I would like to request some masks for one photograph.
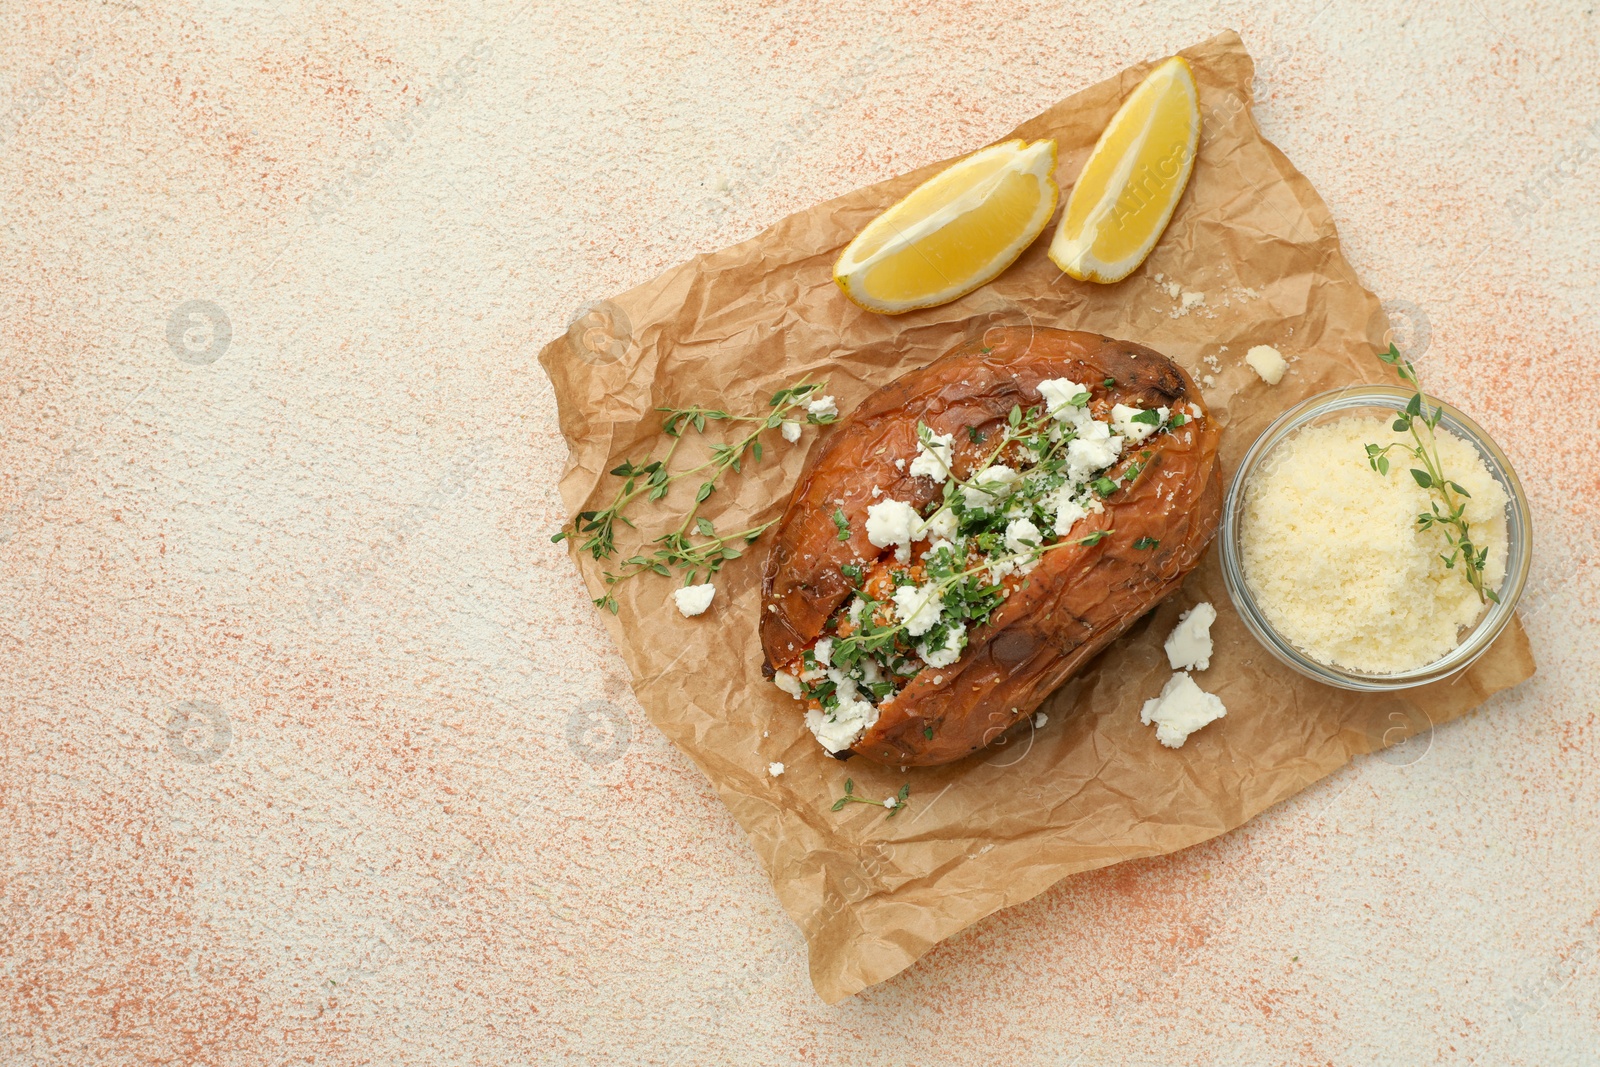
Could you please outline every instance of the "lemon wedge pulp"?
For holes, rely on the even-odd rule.
[[[1122,280],[1143,262],[1166,228],[1192,173],[1201,125],[1196,85],[1190,67],[1182,57],[1172,57],[1155,66],[1124,102],[1098,140],[1074,186],[1049,250],[1050,259],[1065,273],[1079,280],[1108,283]]]
[[[1013,140],[985,148],[952,164],[873,220],[844,250],[835,264],[834,280],[851,300],[869,311],[894,314],[950,302],[993,279],[1020,256],[1045,228],[1058,203],[1059,191],[1053,177],[1056,161],[1056,142]]]

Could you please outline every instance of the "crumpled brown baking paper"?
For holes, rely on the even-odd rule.
[[[763,678],[756,624],[765,541],[720,574],[710,612],[686,620],[672,606],[673,580],[650,576],[619,587],[620,614],[607,620],[649,718],[698,764],[747,832],[785,908],[807,937],[813,986],[830,1004],[900,972],[942,939],[1079,871],[1181,849],[1230,830],[1362,754],[1456,717],[1531,675],[1535,665],[1519,623],[1458,679],[1394,697],[1361,696],[1323,687],[1285,669],[1251,639],[1228,602],[1214,548],[1183,587],[1046,703],[1047,725],[1022,724],[990,751],[947,767],[906,771],[828,758],[805,729],[798,705]],[[1184,52],[1199,82],[1204,125],[1197,168],[1167,232],[1143,268],[1119,285],[1081,284],[1063,276],[1044,255],[1053,226],[1001,278],[953,304],[890,318],[861,311],[830,280],[838,252],[872,217],[947,164],[938,163],[795,214],[745,243],[700,257],[622,295],[593,305],[539,357],[553,381],[571,457],[560,490],[572,512],[606,506],[617,486],[606,470],[665,450],[657,404],[763,411],[772,392],[803,377],[824,378],[845,412],[877,387],[995,325],[1023,323],[1090,330],[1147,344],[1181,362],[1202,385],[1212,412],[1223,421],[1225,474],[1274,415],[1311,393],[1388,377],[1375,355],[1389,327],[1376,297],[1362,287],[1342,255],[1332,219],[1313,187],[1259,131],[1251,115],[1253,61],[1231,31]],[[1216,655],[1196,680],[1226,703],[1228,715],[1170,751],[1138,715],[1170,675],[1161,645],[1180,612],[1201,599],[1217,606]],[[1151,64],[1141,64],[1059,103],[1005,137],[1056,138],[1063,199],[1102,129]],[[777,517],[808,449],[828,430],[809,427],[797,446],[769,434],[766,457],[708,499],[703,512],[726,531]],[[684,511],[694,484],[660,504],[637,506],[638,540],[621,537],[619,559]],[[910,806],[895,818],[863,804],[830,811],[848,776],[859,794],[885,798],[910,782]],[[1270,388],[1242,362],[1253,344],[1274,344],[1292,361],[1289,376]],[[601,595],[603,565],[573,548],[591,595]],[[705,456],[705,443],[690,436],[675,461]]]

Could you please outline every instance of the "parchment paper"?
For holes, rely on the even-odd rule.
[[[1022,724],[999,746],[957,765],[908,772],[828,758],[805,729],[798,705],[761,677],[757,619],[764,541],[718,576],[716,600],[707,615],[685,620],[672,606],[673,579],[649,577],[623,585],[611,629],[649,718],[704,771],[751,839],[785,908],[807,937],[813,986],[830,1004],[899,972],[941,940],[997,910],[1029,899],[1068,875],[1128,859],[1176,851],[1230,830],[1362,754],[1454,718],[1531,675],[1535,665],[1518,622],[1465,674],[1400,698],[1359,696],[1323,687],[1288,671],[1253,641],[1230,606],[1213,549],[1185,585],[1043,706],[1048,725]],[[1212,412],[1223,421],[1225,474],[1274,415],[1309,394],[1349,383],[1388,378],[1375,356],[1389,328],[1377,298],[1357,282],[1319,195],[1257,128],[1251,114],[1253,64],[1234,32],[1185,51],[1199,81],[1204,126],[1194,176],[1165,236],[1140,271],[1113,287],[1074,282],[1044,256],[1052,228],[1002,277],[958,302],[898,317],[875,316],[848,303],[830,279],[837,253],[874,216],[946,164],[938,163],[795,214],[745,243],[697,258],[611,300],[597,302],[539,356],[554,384],[570,458],[560,489],[571,512],[606,506],[616,487],[609,468],[665,449],[655,405],[695,403],[751,412],[800,376],[824,377],[845,412],[873,389],[995,325],[1024,323],[1090,330],[1147,344],[1179,361],[1202,383]],[[1161,747],[1138,713],[1171,675],[1161,645],[1180,612],[1201,599],[1217,606],[1216,655],[1197,681],[1224,701],[1229,713],[1174,751]],[[1147,62],[1061,102],[1004,137],[1057,138],[1062,200],[1113,111],[1149,69]],[[799,445],[768,439],[766,457],[709,499],[702,512],[730,531],[777,516],[818,430],[809,426]],[[859,794],[887,797],[909,781],[911,805],[894,820],[865,804],[829,811],[850,776]],[[1273,343],[1292,363],[1287,378],[1270,388],[1242,362],[1248,347]],[[687,505],[686,493],[634,512],[644,537],[618,540],[623,557]],[[603,566],[573,549],[590,594],[601,595]],[[704,456],[704,444],[688,441],[678,458]],[[1182,293],[1204,294],[1185,314]]]

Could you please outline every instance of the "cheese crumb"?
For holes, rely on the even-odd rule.
[[[869,542],[877,548],[895,548],[897,561],[904,563],[909,560],[910,546],[922,524],[920,515],[911,505],[901,501],[890,499],[869,506],[866,530]]]
[[[918,444],[918,455],[911,462],[909,472],[913,477],[924,476],[931,478],[935,483],[943,484],[950,473],[954,435],[930,433],[931,450],[920,438]]]
[[[1216,609],[1208,602],[1201,602],[1183,613],[1164,645],[1170,666],[1175,670],[1206,670],[1209,666],[1209,660],[1214,648],[1209,630],[1217,617]]]
[[[826,751],[834,753],[847,749],[868,729],[876,723],[880,710],[869,701],[857,700],[840,700],[838,707],[831,712],[811,709],[806,712],[805,719],[808,728]]]
[[[1276,385],[1281,381],[1287,368],[1287,362],[1276,348],[1266,345],[1258,345],[1249,349],[1245,357],[1246,361],[1262,380],[1270,385]]]
[[[1042,729],[1048,722],[1048,715],[1043,712],[1037,712],[1033,718],[1033,725],[1035,729]]]
[[[702,614],[710,605],[715,593],[715,586],[710,583],[677,588],[673,595],[677,608],[684,617],[692,617]]]
[[[784,420],[781,424],[781,433],[786,442],[795,443],[801,438],[801,424],[792,420]]]
[[[1409,442],[1409,434],[1394,431],[1387,418],[1349,415],[1337,421],[1305,428],[1276,447],[1246,485],[1240,517],[1241,564],[1246,581],[1264,616],[1278,634],[1318,662],[1376,674],[1390,674],[1426,666],[1458,645],[1460,630],[1478,620],[1483,607],[1458,567],[1447,568],[1442,557],[1451,551],[1440,528],[1418,530],[1415,516],[1431,511],[1431,493],[1417,485],[1402,461],[1381,476],[1368,465],[1365,445]],[[1438,454],[1446,474],[1471,494],[1462,501],[1474,544],[1487,549],[1483,584],[1496,590],[1504,579],[1507,558],[1506,493],[1475,447],[1441,427],[1435,431]]]
[[[839,411],[835,398],[829,394],[807,403],[807,410],[809,415],[820,418],[837,418]]]
[[[781,762],[771,762],[768,766],[768,770],[769,776],[775,778],[782,775],[785,771],[785,765]]]
[[[935,582],[922,586],[902,586],[894,591],[893,598],[897,616],[905,626],[908,634],[913,637],[919,637],[925,634],[937,624],[943,608],[943,601]]]
[[[1219,698],[1200,689],[1189,674],[1176,671],[1163,688],[1159,696],[1144,703],[1141,713],[1141,722],[1147,725],[1155,724],[1157,728],[1157,741],[1169,748],[1181,748],[1189,735],[1226,714],[1225,706]]]

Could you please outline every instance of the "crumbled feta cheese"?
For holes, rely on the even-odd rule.
[[[781,762],[771,762],[768,766],[768,772],[770,777],[777,777],[782,775],[785,771],[785,765]]]
[[[1141,712],[1141,720],[1145,725],[1156,724],[1157,738],[1162,745],[1172,748],[1181,747],[1189,735],[1211,722],[1224,716],[1227,711],[1219,698],[1200,689],[1189,674],[1177,671],[1166,684],[1158,697],[1145,702]]]
[[[807,403],[807,410],[809,415],[821,418],[834,418],[838,416],[839,412],[835,398],[829,394]]]
[[[799,699],[802,694],[801,684],[798,678],[787,671],[779,670],[774,677],[774,683],[782,691],[794,698]]]
[[[880,710],[869,702],[860,700],[840,701],[838,707],[830,712],[813,709],[807,711],[805,717],[806,725],[822,746],[830,753],[836,753],[849,748],[864,731],[876,723]]]
[[[826,672],[826,677],[835,685],[835,694],[840,701],[857,699],[860,694],[856,680],[841,670],[834,668],[829,668]]]
[[[1159,424],[1134,421],[1134,417],[1143,413],[1142,409],[1119,403],[1113,406],[1110,427],[1134,445],[1140,443],[1156,432]],[[1155,409],[1159,420],[1163,421],[1169,416],[1169,410],[1165,406]]]
[[[991,508],[1010,494],[1022,478],[1020,473],[1011,467],[997,464],[986,468],[973,476],[968,484],[960,488],[968,508]]]
[[[1170,665],[1174,670],[1207,670],[1213,649],[1213,643],[1209,631],[1217,616],[1217,612],[1209,602],[1201,602],[1182,614],[1164,646]]]
[[[697,616],[707,610],[715,594],[715,586],[710,583],[677,588],[672,595],[680,613],[685,617]]]
[[[1008,523],[1004,534],[1005,546],[1010,552],[1019,554],[1029,552],[1040,545],[1042,541],[1041,532],[1033,522],[1026,518],[1017,518]]]
[[[894,464],[897,469],[903,472],[906,468],[906,460],[902,457],[898,457],[894,460]]]
[[[1170,298],[1177,299],[1181,291],[1181,286],[1176,280],[1160,282],[1161,287],[1167,294]]]
[[[883,800],[883,806],[887,809],[894,809],[897,805],[897,798],[892,796]]]
[[[896,615],[905,626],[908,634],[913,637],[922,636],[935,626],[943,609],[942,597],[935,582],[920,586],[902,586],[896,589],[892,598],[896,608]]]
[[[801,436],[801,423],[791,420],[784,420],[781,424],[781,433],[784,439],[791,443],[797,442]]]
[[[891,499],[869,506],[866,527],[869,542],[879,548],[895,547],[897,560],[903,563],[909,560],[910,546],[915,539],[921,524],[921,517],[911,505],[901,501]]]
[[[913,476],[925,476],[940,484],[945,482],[951,470],[954,434],[938,434],[929,432],[931,450],[919,437],[918,446],[918,455],[910,464],[909,473]]]
[[[961,557],[957,548],[952,542],[944,539],[936,539],[931,542],[928,549],[922,555],[923,560],[937,559],[942,551],[949,551],[951,561],[959,560]]]
[[[1047,406],[1048,413],[1057,420],[1066,423],[1071,423],[1077,421],[1077,413],[1084,410],[1071,402],[1077,397],[1090,392],[1087,387],[1066,378],[1042,380],[1037,387]]]
[[[1035,729],[1042,729],[1048,722],[1048,717],[1046,713],[1038,712],[1033,716],[1033,725]]]
[[[882,496],[883,492],[882,488],[878,486],[874,486],[871,492],[871,496],[875,499]]]
[[[829,637],[820,637],[812,649],[815,660],[824,668],[831,667],[831,651],[833,644],[833,639]]]
[[[1184,312],[1187,312],[1198,306],[1203,306],[1206,302],[1206,298],[1204,292],[1183,292],[1181,296],[1181,307]]]
[[[852,625],[859,625],[861,615],[866,605],[864,600],[858,596],[853,599],[848,612],[848,618]]]
[[[1281,381],[1287,368],[1287,362],[1276,348],[1266,345],[1257,345],[1248,350],[1245,360],[1263,381],[1270,385],[1276,385]]]
[[[948,508],[941,508],[923,524],[920,532],[923,536],[933,539],[943,539],[947,541],[953,541],[957,535],[958,522],[954,511]]]
[[[952,623],[944,642],[939,647],[930,647],[926,642],[916,645],[917,652],[929,667],[940,668],[952,665],[959,659],[966,642],[966,628],[964,623]]]
[[[1055,515],[1053,531],[1058,537],[1064,537],[1076,523],[1088,515],[1088,510],[1074,498],[1079,490],[1077,486],[1068,483],[1063,485],[1055,494]]]
[[[1067,471],[1070,481],[1080,483],[1087,480],[1092,475],[1114,464],[1120,454],[1123,440],[1119,435],[1101,440],[1078,438],[1069,442],[1067,449]]]

